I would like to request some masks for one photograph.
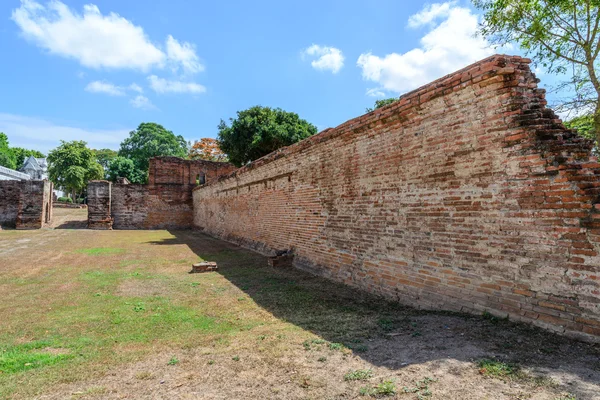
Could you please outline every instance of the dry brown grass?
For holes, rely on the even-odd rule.
[[[423,312],[396,305],[293,269],[271,269],[262,256],[195,232],[51,230],[32,231],[4,231],[0,233],[0,294],[0,398],[86,399],[149,398],[258,399],[344,399],[361,397],[361,393],[375,393],[380,389],[394,385],[398,392],[388,398],[475,399],[558,399],[573,395],[578,399],[600,398],[599,348],[512,323],[462,315]],[[481,373],[480,361],[486,359],[503,372],[502,363],[519,366],[519,376]],[[218,261],[220,272],[188,275],[191,264],[200,259]],[[371,370],[373,375],[365,380],[344,380],[349,371]],[[69,212],[61,215],[63,225],[69,225]]]

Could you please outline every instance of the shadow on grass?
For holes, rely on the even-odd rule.
[[[330,343],[340,343],[371,364],[397,370],[409,365],[451,359],[466,362],[488,359],[499,360],[540,371],[554,370],[577,377],[567,389],[581,398],[593,398],[595,394],[588,386],[600,384],[600,347],[553,334],[531,326],[498,319],[491,316],[475,316],[456,313],[424,311],[389,301],[293,268],[275,268],[267,266],[267,258],[256,253],[194,231],[169,231],[175,238],[151,243],[158,245],[187,245],[200,259],[218,262],[219,273],[250,296],[255,302],[278,318],[315,333]],[[309,349],[312,343],[304,343],[304,347]]]

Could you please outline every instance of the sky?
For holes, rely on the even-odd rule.
[[[322,130],[360,115],[379,98],[397,96],[497,52],[485,39],[474,36],[480,17],[468,1],[432,2],[389,0],[370,1],[348,0],[291,1],[271,0],[242,1],[138,0],[1,0],[0,5],[0,78],[0,132],[7,133],[11,145],[39,150],[45,153],[59,144],[59,140],[86,140],[91,148],[118,148],[121,141],[142,122],[156,122],[190,141],[216,136],[218,122],[234,117],[238,111],[257,105],[276,107],[295,112]]]

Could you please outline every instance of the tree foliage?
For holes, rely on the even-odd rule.
[[[568,128],[577,130],[578,134],[584,137],[592,140],[596,140],[596,132],[594,124],[594,118],[592,114],[586,114],[571,119],[563,123]],[[594,151],[596,154],[600,154],[600,149],[597,141]]]
[[[278,149],[292,144],[309,137],[317,132],[317,128],[312,124],[302,119],[295,113],[283,111],[283,109],[255,106],[246,110],[237,112],[237,118],[230,120],[230,126],[223,119],[218,126],[219,132],[217,141],[221,150],[226,153],[233,164],[240,166],[264,156]]]
[[[8,138],[6,134],[0,132],[0,166],[3,166],[7,168],[13,169],[17,169],[15,154],[9,146]]]
[[[32,156],[36,158],[43,158],[46,156],[39,151],[17,147],[13,147],[12,150],[15,156],[17,168],[19,168],[22,166],[26,159]]]
[[[143,174],[145,183],[147,177],[150,158],[160,156],[175,156],[184,158],[187,154],[187,144],[185,140],[182,136],[177,136],[172,132],[160,125],[155,123],[141,123],[136,130],[130,132],[129,137],[122,141],[118,155],[122,157],[129,158],[133,163],[138,173]]]
[[[61,145],[51,151],[47,157],[49,165],[48,171],[50,180],[54,182],[55,186],[72,193],[74,199],[80,194],[87,185],[88,181],[96,179],[101,179],[105,176],[102,166],[97,162],[92,150],[88,148],[86,141],[71,141],[69,142],[61,141]]]
[[[145,183],[146,179],[146,174],[136,168],[132,160],[124,157],[117,156],[110,161],[108,168],[106,172],[107,179],[111,181],[116,182],[117,178],[126,178],[132,183]]]
[[[103,167],[105,171],[107,171],[109,167],[110,162],[116,157],[118,156],[118,155],[117,151],[109,149],[98,149],[100,150],[93,149],[92,152],[93,152],[97,162]]]
[[[473,0],[475,6],[485,11],[484,21],[479,32],[494,43],[501,45],[517,43],[550,73],[568,74],[568,79],[557,88],[562,92],[573,93],[570,97],[561,99],[558,105],[558,111],[576,110],[579,114],[583,110],[592,112],[596,137],[600,138],[600,83],[596,71],[600,49],[600,14],[599,10],[600,0]]]
[[[193,145],[191,145],[188,155],[188,159],[200,159],[204,160],[224,162],[228,160],[227,156],[219,147],[217,140],[210,138],[203,138],[198,141],[195,141]]]
[[[366,108],[366,113],[371,112],[377,109],[393,103],[399,99],[397,98],[386,98],[388,99],[384,99],[376,100],[373,108]]]

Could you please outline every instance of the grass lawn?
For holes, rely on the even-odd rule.
[[[142,231],[97,231],[62,229],[32,231],[0,231],[0,398],[85,399],[89,398],[324,399],[372,398],[433,399],[600,399],[600,352],[597,346],[580,343],[531,328],[491,318],[416,311],[292,269],[268,268],[265,257],[196,232]],[[217,261],[220,272],[188,274],[191,264],[200,260]]]

